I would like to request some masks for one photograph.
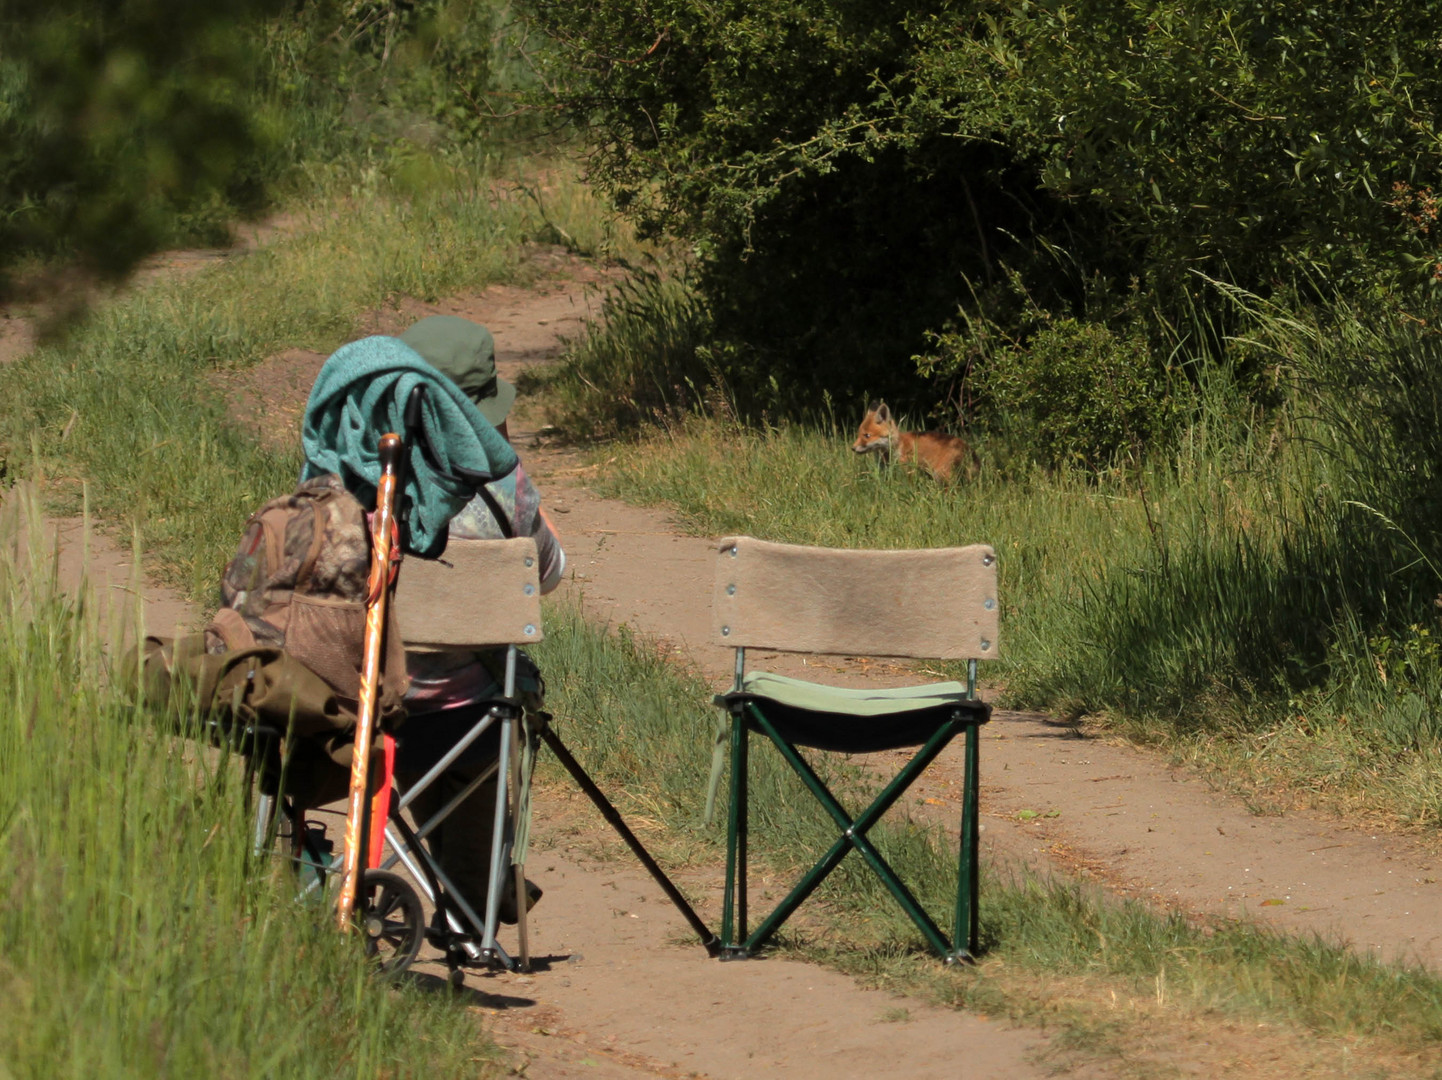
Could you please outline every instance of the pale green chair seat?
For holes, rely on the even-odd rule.
[[[716,703],[730,710],[733,705],[754,701],[764,704],[763,711],[782,737],[797,745],[844,753],[865,753],[922,745],[944,724],[962,714],[984,720],[987,706],[969,697],[963,683],[949,682],[894,688],[839,688],[762,671],[744,673],[741,689],[719,696]],[[753,732],[761,730],[753,720],[748,725]]]

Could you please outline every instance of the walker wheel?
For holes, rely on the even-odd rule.
[[[420,898],[410,884],[396,873],[379,870],[365,870],[362,876],[357,901],[356,916],[364,934],[366,953],[374,960],[380,973],[391,974],[402,972],[415,960],[424,936],[425,926]]]

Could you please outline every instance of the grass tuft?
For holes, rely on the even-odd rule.
[[[603,438],[651,424],[676,420],[703,406],[725,401],[725,395],[714,367],[701,347],[710,326],[709,316],[696,293],[685,282],[652,272],[643,272],[623,284],[607,298],[601,318],[568,347],[560,362],[536,378],[536,388],[545,394],[551,421],[577,439]]]

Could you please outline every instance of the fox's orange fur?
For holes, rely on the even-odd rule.
[[[858,454],[879,453],[890,459],[918,463],[940,481],[947,482],[957,479],[973,479],[979,469],[979,459],[964,438],[937,431],[918,433],[901,431],[884,402],[879,402],[867,412],[859,427],[857,438],[851,449]]]

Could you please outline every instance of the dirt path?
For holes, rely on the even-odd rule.
[[[465,992],[477,1008],[489,1013],[495,1038],[522,1058],[527,1077],[568,1080],[574,1077],[667,1078],[696,1077],[714,1080],[851,1080],[1039,1080],[1054,1073],[1035,1061],[1049,1049],[1044,1034],[859,987],[849,977],[809,964],[775,958],[736,964],[709,960],[669,902],[604,828],[578,793],[551,789],[540,795],[527,877],[543,884],[547,894],[529,917],[535,973],[468,973]],[[679,877],[714,926],[719,905],[720,873]],[[444,963],[428,946],[414,972],[439,989],[445,976]],[[1104,1075],[1090,1071],[1066,1073],[1077,1079]],[[508,930],[501,938],[508,948],[516,937]]]
[[[531,1077],[777,1077],[789,1080],[834,1080],[838,1077],[1039,1077],[1051,1073],[1036,1060],[1048,1050],[1044,1035],[865,991],[843,976],[786,960],[720,965],[706,960],[658,891],[630,862],[597,859],[598,837],[572,806],[541,807],[531,874],[548,892],[533,918],[533,949],[550,961],[533,976],[506,975],[471,980],[474,1004],[493,1014],[499,1038],[527,1062]],[[1191,911],[1253,917],[1286,930],[1335,935],[1387,959],[1415,960],[1442,970],[1442,894],[1434,857],[1406,839],[1360,833],[1312,816],[1257,817],[1192,775],[1129,747],[1083,736],[1042,716],[999,711],[983,737],[985,842],[991,853],[1087,874],[1123,894],[1152,897]],[[566,587],[593,617],[664,639],[719,687],[729,680],[731,653],[710,644],[711,543],[679,534],[664,514],[597,497],[584,486],[589,472],[575,456],[539,444],[536,418],[519,409],[511,429],[566,541],[571,566]],[[531,290],[493,288],[477,296],[377,314],[369,331],[388,332],[436,310],[485,321],[496,332],[502,373],[510,376],[553,355],[559,336],[577,331],[595,305],[603,277],[559,261],[569,276]],[[231,387],[241,414],[274,415],[279,404],[289,415],[261,437],[289,439],[320,355],[292,352],[261,366]],[[958,765],[949,754],[916,792],[945,821],[958,814]],[[896,666],[839,659],[822,663],[823,677],[846,683],[907,678]],[[187,617],[184,605],[151,591],[150,626],[165,633]],[[91,571],[102,565],[112,586],[128,581],[128,557],[97,541]],[[793,657],[754,655],[751,662],[785,672],[803,670]],[[711,901],[718,879],[690,883]],[[25,338],[18,322],[3,335],[12,346]]]

